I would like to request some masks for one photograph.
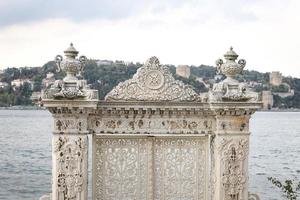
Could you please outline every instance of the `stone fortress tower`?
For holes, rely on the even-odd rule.
[[[262,98],[263,108],[264,110],[268,110],[272,108],[274,103],[272,92],[269,90],[264,90],[266,91],[262,91]]]
[[[188,78],[190,77],[190,67],[187,65],[178,65],[176,68],[176,74],[183,77]]]
[[[278,86],[282,84],[282,74],[278,71],[274,71],[270,73],[270,83],[271,85]]]

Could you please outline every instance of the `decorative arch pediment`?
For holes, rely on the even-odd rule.
[[[157,57],[150,57],[146,62],[141,68],[139,68],[133,78],[126,81],[120,83],[110,92],[106,95],[105,100],[110,101],[196,101],[200,99],[198,94],[193,90],[191,86],[185,84],[179,80],[175,80],[172,74],[167,66],[160,65],[160,63]]]

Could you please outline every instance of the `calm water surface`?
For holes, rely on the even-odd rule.
[[[50,115],[47,111],[30,111],[0,110],[0,200],[35,200],[44,194],[49,193],[51,189],[51,141],[52,119]],[[272,176],[283,178],[295,178],[300,180],[300,113],[257,112],[252,118],[250,128],[252,133],[251,137],[249,166],[250,174],[250,190],[260,194],[262,200],[278,200],[282,199],[278,190],[273,188],[266,178]]]

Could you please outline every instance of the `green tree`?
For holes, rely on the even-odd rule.
[[[300,182],[296,181],[297,180],[292,180],[288,179],[282,182],[276,178],[272,177],[268,177],[268,180],[275,186],[280,189],[283,194],[284,197],[289,200],[297,200],[300,194]]]

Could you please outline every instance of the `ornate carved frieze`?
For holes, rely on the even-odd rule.
[[[54,177],[55,175],[54,182],[56,194],[52,194],[54,199],[65,200],[70,200],[77,199],[84,200],[87,193],[87,144],[87,136],[57,136],[53,138],[53,142],[54,166],[55,170]]]
[[[99,117],[101,116],[96,116],[90,117],[89,122],[89,126],[91,130],[98,134],[103,133],[113,133],[140,134],[144,133],[148,134],[150,133],[161,134],[165,133],[174,134],[205,134],[209,133],[213,131],[215,126],[215,121],[212,116],[208,116],[205,118],[200,118],[196,116],[191,118],[175,117],[166,118],[158,116],[148,118],[139,116],[133,117],[126,117],[122,116],[118,117],[114,116],[106,117],[108,116]]]
[[[200,97],[193,90],[190,86],[184,85],[181,81],[175,80],[168,68],[168,67],[160,65],[159,61],[156,57],[152,57],[147,60],[144,66],[138,69],[137,73],[131,79],[121,83],[116,87],[109,93],[107,95],[105,99],[108,101],[200,101]]]

